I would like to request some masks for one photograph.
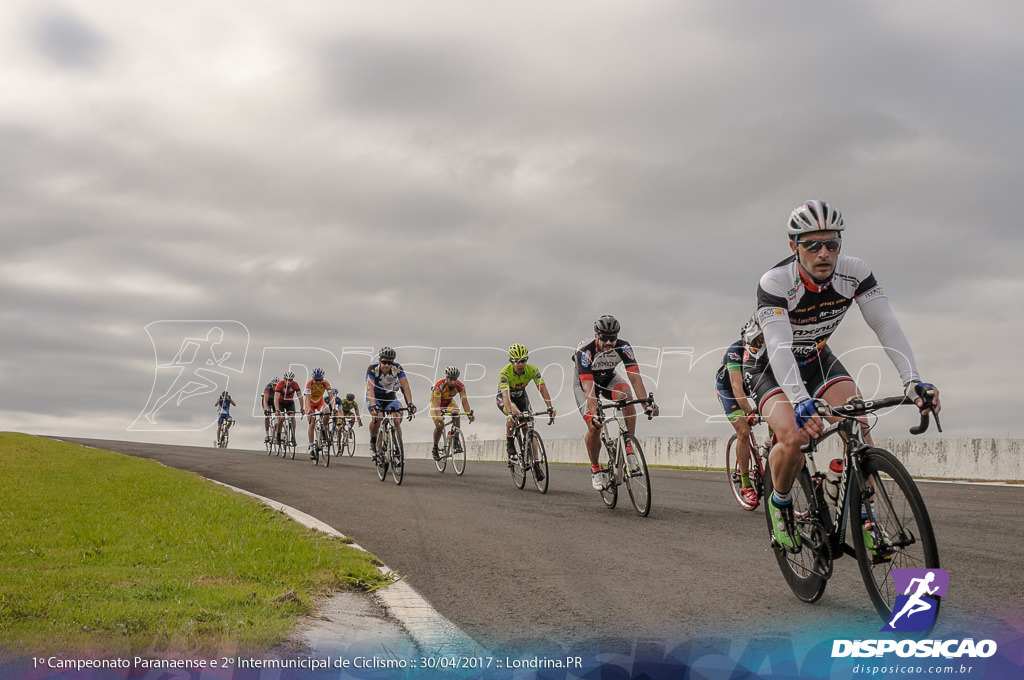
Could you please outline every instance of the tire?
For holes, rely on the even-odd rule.
[[[604,503],[610,509],[616,508],[618,493],[618,485],[615,481],[614,476],[615,472],[614,467],[614,458],[612,453],[607,452],[608,461],[603,471],[607,477],[608,483],[607,487],[601,490],[600,494]]]
[[[851,480],[851,513],[850,526],[856,557],[867,591],[878,614],[886,623],[890,620],[898,593],[890,576],[892,569],[939,569],[939,559],[936,541],[926,506],[914,481],[901,462],[888,451],[872,448],[862,453],[860,459],[864,477],[854,474]],[[875,558],[867,551],[861,520],[865,499],[864,482],[871,474],[875,475],[873,516],[876,526],[880,526],[890,541],[890,546]],[[936,615],[942,599],[937,599],[935,610]]]
[[[621,441],[630,443],[636,460],[636,469],[629,469],[628,458],[623,450],[623,457],[626,462],[627,467],[624,479],[630,498],[635,509],[642,517],[648,516],[651,508],[651,483],[646,459],[638,439],[634,435],[626,433]]]
[[[534,469],[533,474],[536,487],[541,494],[545,494],[548,489],[549,478],[548,465],[545,446],[541,437],[538,432],[531,432],[532,447],[527,459],[531,461],[534,460],[533,452],[537,452],[537,458],[534,464],[541,469],[543,476],[542,480],[537,480],[536,469]]]
[[[755,510],[757,506],[748,503],[743,496],[741,474],[736,455],[738,437],[734,433],[729,439],[727,444],[725,461],[726,465],[726,472],[729,478],[731,490],[734,498],[742,509],[749,511]],[[756,464],[751,459],[750,472],[751,480],[753,485],[755,475],[754,470]],[[751,457],[758,455],[757,450],[751,450]]]
[[[326,433],[322,432],[320,437],[321,441],[321,446],[319,456],[323,461],[325,468],[329,467],[331,461],[333,444],[334,439],[331,435],[329,429]]]
[[[511,472],[514,484],[520,490],[525,487],[526,472],[524,460],[525,460],[525,453],[521,434],[516,434],[515,441],[516,456],[511,462]]]
[[[396,430],[392,430],[391,434],[392,442],[392,450],[391,469],[393,479],[396,485],[401,485],[404,477],[404,448],[401,437]]]
[[[378,452],[375,457],[375,465],[379,480],[383,482],[386,479],[391,456],[390,437],[390,432],[385,430],[386,437],[380,437],[380,430],[378,430]]]
[[[448,456],[450,453],[449,441],[445,432],[442,431],[438,443],[438,448],[439,452],[438,457],[434,462],[439,473],[444,473],[447,465]]]
[[[452,453],[451,457],[453,468],[458,476],[462,476],[465,472],[467,455],[466,440],[460,428],[455,431],[455,437],[451,438],[452,448]],[[461,453],[454,453],[454,443],[458,443],[461,447]]]
[[[351,426],[346,427],[346,446],[348,454],[351,458],[354,454],[356,446],[356,440],[355,436],[354,431]]]
[[[803,540],[800,552],[794,553],[772,541],[773,552],[785,579],[798,599],[808,603],[816,602],[823,594],[832,570],[832,560],[824,528],[815,518],[817,514],[817,504],[814,498],[812,482],[805,466],[798,475],[792,488],[794,511],[797,522],[797,530]],[[772,536],[772,520],[770,512],[770,496],[773,491],[773,484],[770,471],[766,466],[764,501],[765,514],[769,535]]]

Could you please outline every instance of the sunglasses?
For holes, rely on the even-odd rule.
[[[615,342],[617,339],[617,335],[610,335],[600,334],[596,337],[603,342]]]
[[[528,358],[521,358],[523,359],[515,360],[513,363],[520,365],[522,364],[526,364],[528,360]]]
[[[839,250],[841,243],[841,239],[837,238],[832,239],[816,240],[800,240],[796,241],[797,244],[803,246],[808,252],[815,253],[819,251],[824,245],[830,253]]]
[[[392,365],[393,363],[393,361],[385,360],[381,360],[378,362],[382,365]]]

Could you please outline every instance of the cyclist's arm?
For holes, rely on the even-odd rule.
[[[549,392],[545,383],[542,382],[537,385],[538,390],[540,393],[548,409],[552,409],[552,405],[551,398]]]
[[[501,392],[505,413],[512,414],[517,414],[520,412],[513,402],[510,395],[510,388],[507,384],[501,387]]]
[[[399,380],[403,395],[406,401],[407,405],[413,403],[411,393],[411,391],[407,377],[403,375]]]
[[[374,381],[372,377],[368,375],[366,379],[366,395],[367,401],[371,408],[375,403],[374,393],[375,391],[375,385]]]
[[[864,319],[876,334],[885,351],[896,368],[904,385],[919,379],[913,354],[909,343],[893,313],[888,301],[884,295],[876,295],[862,302],[859,296],[857,300]]]
[[[805,400],[811,398],[802,380],[789,380],[788,376],[800,376],[797,363],[792,351],[793,343],[793,334],[788,315],[783,309],[783,313],[773,315],[762,321],[762,331],[765,344],[764,350],[767,354],[772,371],[784,394],[792,404],[796,405]]]
[[[739,404],[747,415],[751,414],[754,410],[752,406],[752,401],[746,395],[742,375],[742,370],[736,369],[729,369],[728,373],[733,394]]]
[[[596,417],[597,413],[598,402],[596,389],[592,375],[588,374],[580,374],[581,385],[584,393],[587,406],[587,412]]]

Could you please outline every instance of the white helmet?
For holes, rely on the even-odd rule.
[[[793,210],[788,221],[787,232],[790,237],[798,237],[809,232],[832,230],[841,232],[844,228],[843,215],[836,209],[823,200],[810,200]]]

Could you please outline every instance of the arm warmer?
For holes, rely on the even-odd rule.
[[[885,296],[875,296],[862,303],[858,302],[863,316],[866,322],[876,334],[885,351],[898,371],[903,384],[920,379],[917,370],[913,354],[910,345],[897,320]]]

